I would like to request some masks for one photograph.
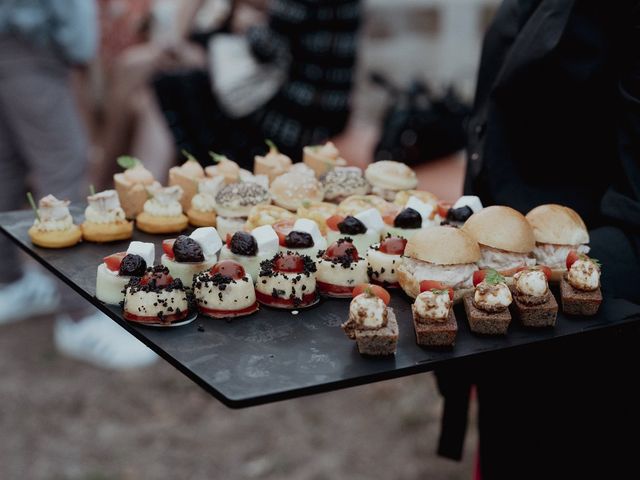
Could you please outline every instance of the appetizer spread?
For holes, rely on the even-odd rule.
[[[397,269],[399,283],[401,287],[410,297],[415,298],[420,292],[420,283],[424,280],[431,280],[440,282],[447,287],[453,288],[455,300],[458,301],[473,288],[473,274],[478,268],[476,263],[480,258],[480,251],[477,242],[463,230],[448,226],[437,226],[420,230],[407,241],[404,256]]]
[[[399,333],[398,324],[393,309],[388,306],[390,299],[389,293],[380,286],[364,284],[356,287],[353,292],[353,299],[349,307],[348,319],[341,327],[350,340],[355,340],[360,354],[375,356],[382,356],[396,354]]]
[[[136,218],[136,224],[139,229],[145,232],[153,234],[166,233],[176,233],[186,229],[188,225],[188,217],[182,213],[182,207],[179,201],[182,195],[182,188],[177,185],[168,187],[156,187],[148,188],[148,192],[151,197],[144,204],[144,211],[139,214]]]
[[[193,300],[179,279],[173,279],[166,267],[160,265],[147,268],[143,277],[132,277],[124,289],[123,314],[124,318],[132,322],[150,325],[169,326],[173,324],[182,324],[189,317],[192,306]]]
[[[191,200],[190,208],[186,211],[190,224],[197,227],[216,226],[216,205],[215,198],[217,194],[225,185],[224,178],[221,176],[211,178],[207,178],[203,179],[198,182],[198,190]]]
[[[126,252],[118,252],[104,258],[102,263],[98,266],[96,278],[96,298],[105,303],[115,305],[119,305],[124,299],[124,288],[128,284],[132,277],[141,277],[146,273],[147,267],[153,266],[155,257],[155,246],[151,243],[132,241]]]
[[[454,345],[458,328],[453,308],[454,290],[438,282],[426,280],[420,283],[421,292],[416,298],[412,306],[412,312],[417,344],[432,347],[450,347]]]
[[[85,220],[81,226],[83,239],[92,242],[103,243],[131,238],[133,231],[133,222],[127,220],[124,210],[121,208],[117,192],[114,190],[106,190],[87,197],[88,205],[85,210]]]
[[[182,153],[187,157],[187,161],[180,166],[175,166],[169,169],[169,186],[177,185],[181,187],[183,192],[180,202],[184,211],[188,211],[191,206],[192,199],[198,191],[198,186],[200,181],[205,178],[205,174],[204,170],[198,161],[192,156],[186,152]]]
[[[187,288],[191,288],[194,276],[212,267],[217,261],[218,253],[223,245],[219,235],[214,227],[200,227],[193,231],[190,236],[181,235],[174,239],[163,240],[162,245],[164,253],[161,258],[161,262],[169,271],[173,278],[180,279]]]
[[[308,307],[318,302],[318,293],[316,289],[316,265],[311,257],[291,252],[279,252],[271,259],[262,262],[256,285],[256,297],[261,304],[272,307],[286,309],[296,309]]]
[[[114,185],[119,197],[120,203],[124,211],[127,218],[134,219],[143,211],[144,205],[148,198],[147,188],[151,187],[156,188],[161,186],[154,178],[150,171],[146,169],[138,159],[128,156],[118,157],[118,163],[124,170],[123,172],[114,174]]]
[[[346,160],[340,157],[340,153],[334,144],[330,141],[322,145],[307,146],[303,148],[303,162],[311,168],[315,173],[315,175],[319,177],[336,167],[343,166],[347,164]]]
[[[358,252],[352,241],[348,237],[340,239],[333,243],[324,251],[320,251],[317,256],[317,285],[320,292],[325,295],[332,297],[351,297],[352,292],[354,287],[358,284],[366,283],[368,281],[367,270],[367,262],[365,258],[359,256]]]
[[[465,223],[462,229],[474,238],[479,243],[481,256],[477,264],[480,269],[492,269],[496,270],[506,277],[512,277],[520,267],[536,265],[536,261],[532,253],[535,246],[535,240],[532,229],[523,215],[511,208],[503,206],[490,206],[471,216]]]
[[[400,288],[397,269],[400,263],[408,240],[388,234],[379,244],[372,245],[367,251],[366,256],[368,264],[368,275],[371,282],[382,285],[387,288]]]
[[[227,234],[233,235],[236,231],[243,230],[246,221],[251,209],[257,205],[266,204],[270,203],[270,196],[268,191],[262,186],[254,182],[231,183],[219,191],[215,198],[217,213],[217,228],[220,235],[225,239]]]
[[[279,237],[270,225],[264,225],[253,229],[250,233],[242,231],[238,231],[232,235],[228,235],[226,243],[222,248],[220,255],[220,260],[232,260],[242,265],[247,272],[254,281],[257,279],[261,262],[271,258],[278,252],[279,246]]]
[[[550,327],[555,325],[557,316],[558,308],[557,302],[549,290],[548,283],[551,277],[551,270],[547,267],[525,267],[514,275],[512,289],[513,302],[511,308],[515,318],[519,319],[522,325],[529,327]]]
[[[552,271],[551,282],[558,282],[567,271],[566,264],[566,257],[572,249],[581,254],[589,254],[589,234],[585,225],[578,213],[568,207],[552,204],[538,206],[527,213],[526,217],[533,230],[536,244],[533,250],[533,254],[538,264],[549,266]]]
[[[215,264],[209,271],[201,273],[194,279],[193,287],[195,300],[199,312],[212,318],[232,318],[249,315],[259,310],[252,279],[241,264],[232,260],[224,260]]]
[[[562,277],[560,285],[561,301],[563,312],[567,314],[574,315],[592,316],[596,314],[602,301],[602,296],[600,285],[601,268],[597,260],[589,257],[576,251],[570,251],[566,259],[567,273]]]
[[[82,240],[82,233],[81,228],[73,223],[73,219],[69,211],[70,200],[60,200],[52,195],[48,195],[39,200],[37,209],[32,203],[36,216],[33,225],[29,228],[28,233],[33,244],[45,248],[50,248],[54,249],[70,247],[75,245]],[[33,202],[32,196],[28,198]]]
[[[475,291],[464,296],[464,304],[471,332],[488,335],[505,335],[511,322],[511,316],[508,309],[513,300],[511,292],[502,275],[494,270],[481,270],[474,274]]]

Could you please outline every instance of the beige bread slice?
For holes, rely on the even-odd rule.
[[[508,308],[501,312],[489,313],[479,309],[474,305],[473,300],[474,295],[470,293],[463,298],[466,313],[471,331],[478,334],[489,335],[506,335],[509,326],[511,322],[511,316]]]
[[[454,345],[458,329],[456,318],[452,307],[450,308],[448,317],[445,322],[422,321],[417,313],[414,305],[412,305],[413,320],[416,337],[416,341],[418,345],[434,347],[450,347]]]
[[[596,314],[603,299],[600,287],[593,291],[583,291],[575,289],[568,281],[565,275],[561,280],[560,285],[561,301],[562,309],[565,314],[583,316],[592,316]]]
[[[360,354],[373,356],[390,355],[395,354],[399,335],[399,330],[397,320],[393,308],[388,308],[387,326],[372,330],[365,330],[355,329],[354,333],[358,349]]]
[[[510,307],[515,318],[518,319],[523,326],[536,328],[553,327],[556,323],[558,309],[558,305],[552,293],[548,291],[548,297],[545,302],[537,305],[529,305],[522,302],[518,297],[517,293],[512,293],[513,301]]]

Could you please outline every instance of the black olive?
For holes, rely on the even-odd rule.
[[[285,238],[285,246],[291,248],[309,248],[314,246],[313,238],[309,233],[296,231],[291,231]]]
[[[147,266],[145,260],[140,256],[136,254],[127,254],[123,259],[120,265],[119,272],[120,275],[127,276],[142,277],[145,273]]]
[[[452,208],[448,211],[447,215],[447,219],[456,222],[464,222],[473,214],[473,210],[468,206],[464,206],[457,208]]]
[[[204,262],[204,255],[201,246],[196,241],[189,237],[184,235],[179,235],[175,241],[173,249],[175,260],[179,262]]]
[[[411,208],[405,208],[395,217],[394,222],[394,227],[399,228],[411,229],[422,228],[422,218],[419,212]]]
[[[241,231],[237,231],[232,237],[230,243],[230,249],[232,253],[239,255],[250,256],[254,256],[257,254],[258,246],[256,241],[254,237],[249,233]]]
[[[361,221],[356,218],[352,216],[348,216],[342,221],[337,224],[340,233],[353,235],[362,234],[366,233],[367,229],[365,225]]]

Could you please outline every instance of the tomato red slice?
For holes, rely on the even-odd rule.
[[[155,280],[156,286],[161,288],[169,285],[173,282],[173,278],[170,274],[162,273],[148,273],[143,276],[140,281],[140,285],[147,285],[151,280]]]
[[[331,215],[326,221],[326,224],[328,228],[334,231],[339,231],[338,224],[339,223],[343,221],[345,217],[341,215]]]
[[[516,273],[525,270],[540,270],[544,273],[547,280],[548,281],[551,279],[552,271],[550,267],[543,265],[535,265],[537,266],[529,267],[525,266],[519,267],[516,269]]]
[[[439,216],[444,219],[447,217],[448,212],[452,207],[452,203],[443,201],[439,201],[437,205],[437,211]]]
[[[243,266],[238,262],[231,260],[222,260],[214,265],[210,270],[211,275],[215,275],[217,273],[230,278],[234,280],[239,280],[245,277],[245,270]]]
[[[175,242],[176,239],[166,239],[162,241],[162,247],[164,252],[170,259],[174,259],[175,257],[173,250],[173,246]]]
[[[119,271],[121,263],[123,259],[127,254],[127,252],[119,252],[106,257],[105,256],[103,260],[108,269],[115,272]]]
[[[292,231],[295,221],[292,219],[283,219],[273,224],[273,228],[278,236],[279,238],[279,243],[281,246],[285,246],[285,239],[288,234]]]
[[[335,242],[328,247],[324,255],[325,259],[330,259],[342,257],[347,254],[347,250],[351,249],[350,254],[353,261],[358,261],[360,257],[356,248],[352,242],[346,241],[341,242]]]
[[[291,273],[302,273],[304,270],[304,261],[300,255],[294,254],[284,254],[276,259],[274,265],[274,269],[280,272]]]
[[[420,292],[435,290],[444,290],[448,291],[451,302],[454,298],[454,293],[453,288],[449,287],[441,282],[436,281],[432,280],[424,280],[420,282]]]
[[[355,297],[363,293],[368,290],[383,301],[387,306],[390,301],[390,295],[388,291],[384,288],[378,285],[370,284],[359,284],[354,287],[352,294],[352,297]]]
[[[577,261],[580,257],[580,256],[576,250],[570,250],[567,256],[566,261],[566,265],[568,271],[576,260]]]
[[[487,271],[485,270],[478,270],[473,272],[473,283],[474,287],[476,286],[483,281],[486,275]]]
[[[398,237],[388,237],[381,242],[379,250],[384,253],[391,255],[402,255],[404,252],[407,243],[406,239]]]

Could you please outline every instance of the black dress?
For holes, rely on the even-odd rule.
[[[603,263],[603,291],[640,303],[640,75],[640,3],[636,1],[558,0],[505,0],[500,7],[484,41],[474,112],[469,123],[469,161],[465,185],[466,193],[479,195],[485,204],[507,204],[525,213],[540,203],[562,203],[577,210],[590,228],[592,255]],[[477,385],[479,404],[480,453],[482,478],[637,478],[640,470],[635,439],[640,428],[640,395],[634,381],[640,373],[640,337],[637,326],[593,335],[514,355],[494,357],[493,361],[439,373],[439,381],[448,406],[440,453],[454,457],[460,454],[458,441],[464,429],[465,399],[471,382]]]

